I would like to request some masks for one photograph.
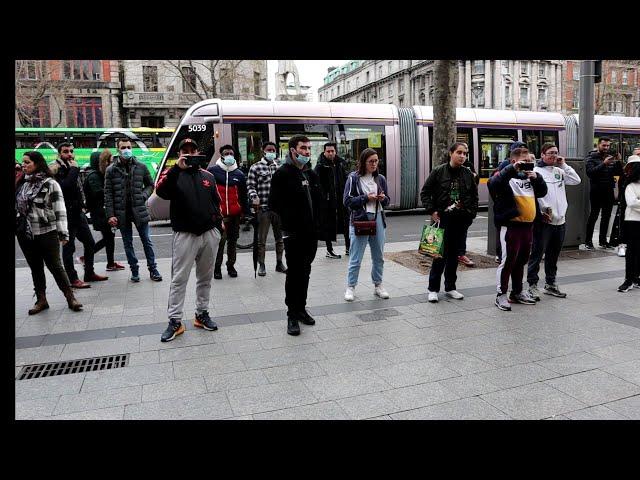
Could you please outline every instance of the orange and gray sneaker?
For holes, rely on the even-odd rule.
[[[201,314],[196,313],[194,323],[195,328],[202,328],[209,331],[214,331],[218,329],[217,325],[210,317],[208,311],[204,310]]]
[[[182,323],[174,320],[170,320],[167,329],[162,333],[161,338],[161,342],[167,342],[172,341],[175,337],[184,333],[186,329]]]
[[[465,255],[461,255],[463,256],[458,256],[458,262],[470,267],[474,267],[475,265],[475,263],[469,258]]]

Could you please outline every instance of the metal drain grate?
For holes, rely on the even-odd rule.
[[[62,375],[120,368],[127,366],[129,359],[129,354],[116,355],[74,360],[41,364],[25,365],[19,373],[18,380],[32,379]]]
[[[387,308],[389,309],[378,310],[371,313],[360,314],[356,314],[361,320],[367,322],[372,321],[376,321],[385,320],[389,317],[398,316],[402,314],[398,310],[391,308]]]

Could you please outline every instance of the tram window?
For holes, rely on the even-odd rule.
[[[490,129],[479,129],[480,153],[481,157],[479,162],[480,166],[479,174],[480,178],[488,178],[502,161],[509,158],[509,148],[510,144],[517,140],[517,132],[514,130]]]
[[[523,141],[526,143],[530,153],[534,154],[536,158],[540,158],[541,144],[540,142],[541,138],[541,130],[523,130]]]
[[[542,131],[542,144],[547,143],[554,143],[555,145],[559,147],[559,136],[557,131]],[[541,158],[541,152],[535,156],[537,156],[537,158]]]
[[[385,127],[374,125],[341,125],[335,125],[335,136],[338,146],[338,155],[345,160],[348,170],[353,172],[356,168],[358,159],[362,151],[367,148],[373,148],[378,154],[379,160],[378,169],[381,174],[386,175],[386,160]]]
[[[458,128],[457,131],[456,142],[463,142],[467,144],[468,148],[468,161],[474,166],[474,170],[477,170],[477,166],[474,162],[473,149],[473,138],[472,129],[468,128]]]
[[[317,162],[319,156],[323,151],[325,143],[332,141],[332,126],[324,124],[284,124],[282,125],[276,125],[276,130],[277,142],[279,146],[279,158],[284,159],[289,151],[288,146],[288,142],[291,137],[295,135],[305,135],[311,140],[311,158],[310,162],[313,169]]]
[[[631,156],[634,148],[640,147],[640,134],[636,135],[630,134],[622,134],[622,144],[623,148],[621,149],[621,153],[625,161],[630,156]]]
[[[163,167],[163,173],[168,168],[173,166],[176,162],[178,158],[178,146],[181,140],[188,138],[193,139],[198,145],[200,154],[205,155],[210,161],[215,153],[214,130],[213,122],[206,122],[208,123],[186,125],[182,125],[173,140],[168,150],[166,157],[166,161]]]
[[[262,159],[261,149],[262,143],[268,139],[268,124],[263,123],[259,124],[232,124],[232,143],[240,157],[236,159],[240,167],[248,172],[248,168],[255,163]]]

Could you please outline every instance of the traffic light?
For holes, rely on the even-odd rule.
[[[597,60],[595,61],[594,62],[594,83],[600,83],[602,80],[602,62],[601,60]]]

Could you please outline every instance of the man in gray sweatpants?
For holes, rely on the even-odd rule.
[[[223,228],[219,197],[214,176],[200,167],[201,158],[197,157],[198,153],[196,142],[186,137],[179,144],[180,156],[176,164],[162,177],[157,186],[156,192],[159,197],[170,200],[170,217],[174,234],[172,246],[172,266],[168,308],[169,325],[160,338],[162,342],[169,342],[186,331],[182,321],[186,288],[194,261],[196,265],[196,313],[194,323],[195,327],[211,331],[217,330],[217,325],[209,316],[208,310],[215,260]]]

